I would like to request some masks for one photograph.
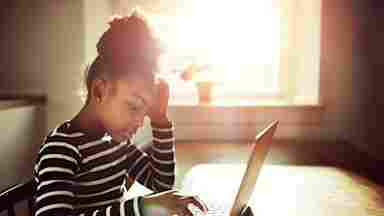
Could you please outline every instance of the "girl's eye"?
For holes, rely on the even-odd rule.
[[[143,107],[137,104],[133,103],[126,103],[129,110],[136,113],[143,112],[145,112],[145,107]]]
[[[132,104],[129,103],[127,104],[129,109],[133,111],[139,110],[138,109],[138,107]]]
[[[131,104],[130,109],[134,111],[138,111],[139,109],[139,108],[133,105],[132,106]]]

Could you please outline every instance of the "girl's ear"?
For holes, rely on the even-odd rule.
[[[107,81],[106,80],[101,78],[98,78],[94,80],[91,90],[92,94],[92,97],[95,99],[96,103],[102,103],[105,99],[108,93],[107,85]]]

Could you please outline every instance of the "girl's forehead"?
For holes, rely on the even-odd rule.
[[[121,96],[131,97],[142,98],[146,104],[150,103],[152,100],[153,95],[154,91],[154,81],[149,79],[131,78],[127,78],[125,79],[120,79],[116,82],[118,94]]]

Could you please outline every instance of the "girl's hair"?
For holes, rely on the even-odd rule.
[[[120,16],[116,15],[112,17],[109,23],[109,28],[103,34],[96,45],[98,55],[94,60],[91,65],[86,68],[84,82],[86,89],[86,105],[89,101],[89,96],[90,90],[93,80],[101,76],[105,76],[106,78],[117,77],[125,74],[130,71],[123,68],[128,68],[133,62],[136,64],[151,64],[155,70],[157,64],[157,60],[161,52],[160,46],[151,29],[148,22],[142,12],[140,12],[136,9],[130,16]]]

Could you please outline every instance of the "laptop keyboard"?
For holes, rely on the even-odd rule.
[[[228,209],[230,208],[225,203],[214,201],[208,201],[204,203],[206,204],[208,208],[208,212],[209,213],[205,214],[196,207],[192,205],[191,205],[190,209],[191,211],[194,216],[225,216],[229,214]]]

